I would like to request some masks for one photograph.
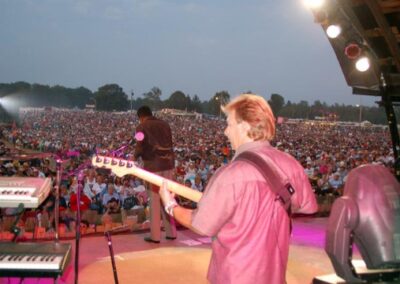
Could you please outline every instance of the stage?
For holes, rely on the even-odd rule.
[[[188,230],[182,229],[178,231],[178,238],[173,241],[163,239],[160,244],[147,243],[142,239],[148,232],[121,233],[112,236],[112,241],[119,283],[157,283],[168,284],[207,283],[206,274],[211,251],[210,246],[211,240],[197,235]],[[294,218],[287,276],[287,284],[299,284],[310,283],[314,276],[333,273],[333,268],[323,248],[327,218]],[[79,283],[90,284],[90,283],[103,284],[114,283],[114,278],[107,240],[104,236],[86,236],[81,239],[80,246],[79,269],[78,275]],[[74,257],[58,283],[74,283]],[[26,278],[22,283],[54,283],[51,279]],[[1,278],[0,283],[19,283],[19,279],[11,278]],[[75,253],[75,239],[70,241],[73,246],[73,256]]]

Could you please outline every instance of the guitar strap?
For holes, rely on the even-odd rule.
[[[286,175],[282,172],[274,162],[269,159],[264,159],[259,155],[253,152],[245,151],[237,156],[234,161],[244,161],[254,166],[263,176],[265,180],[269,185],[270,189],[274,192],[276,196],[275,201],[280,201],[284,207],[290,218],[291,212],[291,197],[295,192],[295,191]]]

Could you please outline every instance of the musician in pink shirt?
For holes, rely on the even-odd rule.
[[[294,189],[290,204],[292,211],[304,213],[314,213],[317,209],[317,204],[309,182],[302,166],[291,156],[272,147],[269,142],[275,135],[275,118],[267,102],[261,97],[250,94],[245,94],[238,97],[223,108],[227,116],[227,127],[224,131],[236,153],[231,163],[219,169],[212,177],[195,211],[178,206],[168,191],[165,182],[160,193],[167,212],[173,215],[177,221],[196,232],[202,235],[213,237],[212,248],[212,254],[207,277],[211,283],[227,284],[232,283],[244,284],[249,283],[285,283],[285,275],[288,258],[290,230],[290,219],[283,203],[277,198],[277,193],[270,188],[270,184],[265,178],[262,172],[252,164],[246,161],[235,159],[242,153],[246,152],[255,153],[264,160],[268,160],[278,172],[283,173]]]

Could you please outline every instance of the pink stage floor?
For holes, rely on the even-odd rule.
[[[143,238],[147,232],[121,233],[112,236],[112,241],[119,283],[161,283],[165,284],[188,283],[207,283],[205,277],[210,254],[210,239],[201,237],[188,230],[183,229],[178,231],[178,237],[175,241],[164,240],[159,244],[144,243]],[[333,273],[333,269],[329,260],[323,249],[327,218],[298,218],[294,219],[287,276],[287,284],[310,283],[314,276]],[[100,283],[105,284],[114,283],[113,274],[108,245],[104,236],[84,236],[80,241],[78,283]],[[74,270],[75,240],[61,242],[69,242],[73,245],[72,258],[70,264],[62,277],[58,279],[58,283],[74,283],[75,275]],[[21,283],[53,283],[52,279],[25,278]],[[20,283],[20,279],[14,278],[0,278],[0,283]]]

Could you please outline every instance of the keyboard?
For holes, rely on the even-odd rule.
[[[6,243],[0,243],[0,276],[7,277],[51,277],[56,278],[62,274],[70,261],[71,255],[71,244],[51,243]]]
[[[0,207],[6,208],[13,207],[18,207],[20,203],[24,204],[24,208],[36,208],[46,199],[50,192],[51,188],[51,182],[50,178],[17,177],[0,177]]]

